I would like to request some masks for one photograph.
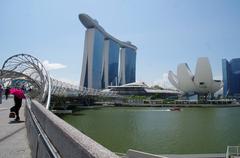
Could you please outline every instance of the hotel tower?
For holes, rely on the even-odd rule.
[[[80,83],[80,88],[87,87],[85,88],[102,89],[106,88],[109,86],[117,86],[129,83],[135,82],[136,77],[136,53],[137,47],[133,45],[129,42],[123,42],[115,38],[109,34],[99,25],[97,21],[93,19],[89,16],[85,14],[80,14],[79,18],[82,23],[87,29],[85,33],[84,50],[82,68]]]

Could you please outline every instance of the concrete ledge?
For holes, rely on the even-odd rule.
[[[225,158],[226,156],[226,154],[225,153],[221,153],[205,154],[178,154],[158,155],[147,153],[135,150],[129,149],[126,156],[124,157],[127,158]]]
[[[126,158],[169,158],[164,156],[158,155],[156,155],[152,154],[139,151],[135,150],[129,149],[127,152]]]
[[[50,110],[55,114],[71,114],[72,112],[72,110]]]
[[[29,144],[31,151],[31,157],[36,158],[34,157],[39,157],[50,158],[50,156],[48,152],[48,149],[44,146],[39,134],[39,132],[36,127],[31,117],[28,107],[26,105],[25,110],[25,115],[26,119],[25,124],[26,122],[27,135],[29,143]]]
[[[59,154],[64,158],[77,158],[81,157],[86,158],[119,158],[119,156],[118,156],[106,148],[96,142],[84,134],[67,123],[58,117],[48,110],[45,109],[45,107],[36,101],[32,101],[32,103],[31,108],[41,126],[52,143],[58,151]],[[31,145],[35,146],[36,142],[35,142],[37,137],[33,134],[29,134],[32,140],[30,140]],[[30,123],[29,120],[27,124],[28,128],[32,128]],[[30,115],[27,113],[26,111],[26,115]],[[32,132],[29,129],[28,132]]]

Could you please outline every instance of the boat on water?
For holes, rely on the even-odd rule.
[[[179,107],[174,107],[170,108],[170,111],[181,111],[181,108]]]

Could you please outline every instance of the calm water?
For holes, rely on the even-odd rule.
[[[240,108],[185,108],[180,111],[169,111],[165,108],[129,108],[114,107],[110,108],[103,108],[80,111],[73,115],[67,115],[62,117],[63,119],[71,124],[87,135],[112,151],[117,152],[125,153],[129,148],[143,151],[158,154],[172,154],[177,153],[181,154],[190,153],[225,153],[227,145],[240,145]]]

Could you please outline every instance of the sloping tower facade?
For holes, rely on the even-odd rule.
[[[87,29],[85,33],[84,50],[83,56],[82,69],[80,83],[80,89],[82,88],[103,89],[109,86],[118,86],[124,84],[131,83],[136,81],[136,53],[137,47],[133,45],[129,42],[123,42],[115,38],[109,34],[100,26],[96,20],[94,20],[89,16],[85,14],[80,14],[79,18],[82,23]]]

